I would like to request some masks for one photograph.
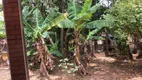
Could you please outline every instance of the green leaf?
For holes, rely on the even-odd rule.
[[[73,18],[77,18],[77,15],[81,12],[81,8],[80,4],[77,3],[76,0],[71,0],[69,4],[68,5],[69,18],[72,19]]]
[[[97,4],[93,6],[81,15],[74,20],[78,20],[77,19],[88,21],[91,19],[92,15],[92,14],[96,12],[100,6],[100,4]]]
[[[25,18],[25,19],[33,13],[33,12],[37,7],[37,6],[33,8],[32,7],[31,11],[29,6],[24,6],[23,11],[22,9],[23,18]]]
[[[1,11],[0,14],[0,29],[4,29],[4,22],[3,11]]]
[[[6,36],[5,29],[0,29],[0,38],[5,38]]]
[[[53,54],[59,57],[63,57],[63,54],[58,50],[54,51],[50,53]]]
[[[82,8],[81,14],[80,12],[79,15],[80,16],[88,10],[90,9],[92,2],[92,0],[85,0],[85,2]]]
[[[41,28],[42,27],[43,19],[43,18],[39,9],[38,8],[34,10],[33,14],[36,21],[36,27]]]
[[[90,13],[94,13],[100,8],[100,4],[99,3],[95,5],[90,8],[87,12]]]
[[[43,32],[42,35],[43,38],[47,38],[51,36],[49,35],[55,35],[55,32],[49,31],[45,31],[47,32]]]
[[[51,47],[49,51],[51,52],[51,53],[57,49],[58,43],[57,41],[56,43],[54,43]]]
[[[45,38],[49,37],[49,32],[44,32],[42,35],[43,38]]]
[[[34,52],[34,49],[30,49],[29,51],[28,49],[27,56],[33,55],[33,54],[38,52]]]
[[[112,25],[112,22],[111,22],[107,20],[94,20],[96,21],[92,21],[87,24],[87,28],[91,29],[96,28],[109,27]]]
[[[28,22],[24,19],[23,18],[23,22],[26,27],[25,28],[31,31],[35,31]]]
[[[90,39],[99,40],[104,40],[106,39],[101,36],[91,36]]]
[[[29,6],[25,6],[22,11],[24,17],[26,18],[29,14]]]
[[[92,31],[90,31],[88,37],[87,35],[87,40],[91,39],[93,35],[98,33],[102,28],[97,28],[99,29],[96,29]]]
[[[58,15],[59,17],[59,13],[54,9],[52,10],[51,11],[45,19],[42,24],[43,29],[44,28],[47,27],[51,28],[51,25],[55,22],[51,21],[56,18]]]
[[[66,19],[58,23],[58,26],[61,28],[74,28],[74,23],[69,20],[70,19]]]
[[[46,23],[44,25],[44,29],[42,30],[46,31],[50,29],[51,29],[51,27],[58,25],[60,22],[66,19],[67,19],[67,14],[65,13],[66,14],[61,14],[56,17],[51,21],[50,20],[50,24]]]

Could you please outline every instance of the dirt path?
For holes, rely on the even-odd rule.
[[[74,75],[58,72],[57,72],[49,77],[53,78],[51,79],[54,80],[142,80],[142,60],[137,60],[132,62],[124,60],[125,61],[117,61],[113,58],[107,57],[107,58],[102,56],[104,55],[99,54],[99,56],[97,55],[98,58],[93,60],[94,61],[91,61],[89,65],[90,65],[90,69],[89,67],[88,72],[90,72],[91,75],[80,77],[82,76],[76,76],[78,75],[72,76]],[[4,69],[0,68],[0,80],[10,80],[10,73],[8,69]],[[38,76],[38,72],[31,72],[30,70],[29,74],[30,72],[30,80],[40,80]]]
[[[0,80],[10,80],[10,73],[9,69],[0,68]]]

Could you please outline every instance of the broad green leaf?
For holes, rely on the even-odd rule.
[[[43,38],[45,38],[49,37],[49,33],[48,32],[44,32],[42,35]]]
[[[29,14],[29,6],[25,6],[22,11],[24,18],[26,18]]]
[[[92,14],[96,12],[100,6],[100,4],[97,4],[93,6],[81,15],[74,20],[80,19],[82,20],[89,21],[91,19],[92,15]]]
[[[24,27],[31,31],[35,31],[28,22],[24,19],[23,18],[23,22],[26,27]]]
[[[56,17],[60,15],[59,14],[54,8],[48,15],[43,22],[42,25],[43,28],[48,27],[50,28],[51,26],[54,22],[52,20],[56,18]],[[47,27],[47,25],[48,25],[48,26]]]
[[[57,24],[59,26],[57,27],[64,28],[74,28],[75,26],[73,22],[68,19],[66,19],[62,21]]]
[[[87,40],[91,39],[93,35],[98,33],[102,28],[97,28],[94,30],[89,32],[89,35],[87,36]]]
[[[87,25],[87,28],[91,29],[96,28],[109,27],[112,25],[112,22],[111,22],[107,20],[96,20],[91,22],[90,21]]]
[[[46,31],[50,29],[51,29],[51,27],[58,25],[60,22],[66,19],[67,19],[67,14],[65,13],[66,14],[61,14],[59,15],[51,21],[50,22],[52,23],[48,24],[49,23],[45,24],[44,25],[44,29],[42,30]]]
[[[33,12],[37,7],[35,7],[30,10],[30,7],[29,6],[25,6],[22,11],[23,17],[24,18],[26,18],[32,14]]]
[[[71,1],[69,4],[68,2],[68,7],[69,17],[70,19],[77,18],[78,14],[81,12],[81,8],[80,4],[77,3],[76,0]]]
[[[100,4],[97,4],[93,6],[86,12],[91,13],[95,13],[98,9],[99,7],[100,9]]]
[[[84,13],[90,9],[92,2],[92,0],[85,0],[85,2],[82,8],[81,14],[80,12],[79,15],[80,16]]]
[[[34,10],[33,14],[35,18],[36,22],[34,23],[36,23],[36,27],[41,28],[42,27],[43,19],[43,18],[39,9],[38,8]]]

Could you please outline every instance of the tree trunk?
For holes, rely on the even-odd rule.
[[[61,28],[61,38],[60,36],[61,40],[61,48],[62,52],[66,57],[66,53],[64,52],[66,52],[64,48],[64,30],[65,29]],[[61,12],[63,13],[65,8],[65,4],[64,0],[61,0]]]
[[[43,38],[41,37],[38,38],[37,46],[37,50],[39,54],[39,58],[41,62],[40,68],[40,72],[41,76],[47,76],[49,79],[49,75],[47,70],[51,70],[53,68],[52,64],[53,66],[53,60],[52,62],[51,56],[46,45],[45,46],[45,42]]]
[[[50,39],[49,40],[52,45],[54,45],[54,43],[51,37],[50,36],[46,39]]]
[[[140,43],[137,43],[137,48],[139,49],[139,53],[137,57],[136,56],[137,59],[142,58],[142,42],[138,42]]]
[[[60,36],[61,44],[61,49],[63,54],[65,54],[64,51],[64,30],[65,29],[61,28],[61,36],[60,34],[61,38]]]
[[[93,42],[92,47],[92,56],[96,58],[95,53],[95,43],[94,45],[95,41],[93,39],[92,44]]]
[[[118,50],[118,54],[121,55],[122,55],[122,48],[121,43],[117,43],[118,47],[117,45]]]
[[[86,70],[84,66],[80,61],[80,56],[79,43],[79,31],[75,31],[75,44],[76,46],[74,52],[75,52],[74,55],[74,59],[75,63],[79,68],[79,70],[78,70],[81,76],[82,75],[87,75],[89,73],[87,72],[86,71]]]
[[[127,54],[129,59],[132,60],[133,60],[133,56],[130,50],[130,48],[128,44],[127,47]]]
[[[79,60],[80,60],[80,56],[79,45],[79,31],[75,31],[75,45],[76,45],[75,49],[74,53],[75,52],[74,54],[75,58],[75,62],[78,67],[80,64],[81,64]]]
[[[65,33],[65,38],[64,36],[65,41],[63,42],[65,42],[64,47],[64,53],[66,57],[68,53],[69,52],[68,47],[69,42],[68,44],[69,39],[68,41],[68,35],[66,34],[70,31],[69,30],[68,28]]]
[[[107,58],[108,54],[108,45],[109,47],[108,42],[108,34],[105,28],[106,39],[105,37],[105,55]]]
[[[90,44],[91,56],[94,57],[95,57],[95,53],[94,55],[95,52],[94,47],[94,41],[92,40],[90,40]]]

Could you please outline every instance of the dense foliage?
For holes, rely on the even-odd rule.
[[[107,56],[112,56],[112,51],[114,51],[113,55],[117,57],[121,55],[129,59],[133,60],[132,53],[130,49],[130,42],[136,46],[137,50],[139,49],[140,54],[142,54],[142,16],[142,0],[105,0],[109,3],[105,3],[101,0],[22,0],[22,13],[23,13],[22,17],[24,25],[24,30],[26,46],[26,52],[28,57],[29,67],[31,69],[40,69],[40,74],[48,76],[48,73],[54,70],[54,67],[58,67],[61,68],[68,73],[72,73],[79,72],[80,75],[86,75],[88,74],[87,70],[88,64],[92,57],[95,58],[95,52],[97,52],[98,45],[97,41],[102,40],[103,44],[102,51],[104,51]],[[5,38],[3,14],[1,4],[0,7],[0,38]],[[132,41],[129,41],[128,37],[132,38]],[[111,42],[115,41],[115,45]]]

